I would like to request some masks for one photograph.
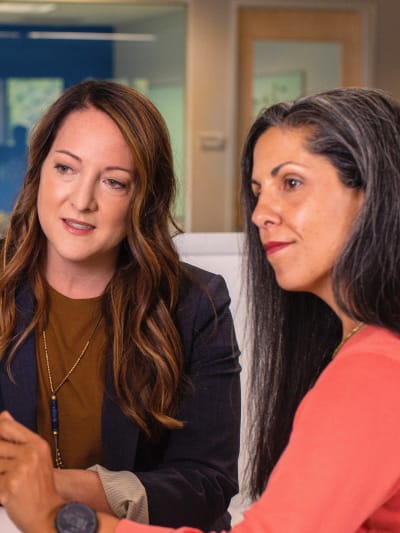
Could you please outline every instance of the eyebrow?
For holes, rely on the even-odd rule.
[[[104,168],[106,171],[119,170],[124,171],[132,175],[134,170],[123,167],[117,166],[108,166]],[[56,150],[56,153],[60,153],[65,154],[71,157],[77,161],[82,162],[81,158],[78,156],[67,150],[59,149],[61,150]]]
[[[283,167],[288,164],[295,164],[295,162],[291,160],[290,160],[283,162],[275,167],[271,170],[271,174],[273,177],[277,177],[276,176],[282,168]]]

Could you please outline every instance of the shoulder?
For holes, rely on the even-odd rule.
[[[387,329],[368,325],[345,343],[335,359],[328,365],[318,380],[323,384],[328,383],[344,383],[362,386],[364,390],[370,388],[375,389],[387,387],[393,382],[400,395],[400,335]]]
[[[343,347],[336,358],[326,367],[319,377],[314,386],[305,397],[301,405],[300,412],[310,409],[325,410],[325,417],[340,412],[341,419],[348,418],[360,422],[362,412],[370,420],[375,416],[376,421],[394,417],[400,417],[400,335],[383,328],[372,326],[367,326],[349,340]]]
[[[214,373],[220,377],[225,373],[235,380],[240,368],[238,363],[239,349],[237,344],[233,320],[230,308],[231,300],[224,278],[220,275],[216,274],[186,263],[181,263],[182,271],[179,301],[176,308],[174,318],[176,326],[181,338],[187,373],[191,380],[199,380],[207,374],[211,380]]]
[[[198,298],[202,296],[216,298],[229,295],[226,283],[223,277],[219,274],[214,273],[185,262],[181,262],[181,271],[182,273],[180,287],[180,301],[181,303],[189,298]]]
[[[188,281],[207,283],[206,284],[218,279],[223,279],[221,275],[206,270],[194,265],[184,262],[180,263],[184,278]]]
[[[193,334],[197,339],[200,332],[207,339],[213,338],[222,341],[229,338],[231,343],[233,326],[233,321],[230,309],[231,299],[224,278],[220,275],[216,274],[186,263],[182,263],[182,271],[180,293],[175,316],[177,327],[181,333],[184,345],[189,344],[193,341]]]
[[[314,385],[305,396],[299,406],[295,416],[293,431],[298,435],[305,435],[314,446],[318,439],[326,438],[326,442],[335,443],[336,448],[353,450],[352,460],[359,461],[361,450],[366,452],[370,460],[374,455],[373,447],[376,447],[376,456],[395,454],[397,459],[400,442],[400,428],[398,422],[400,418],[400,336],[382,328],[367,326],[345,346],[338,356],[326,367]]]
[[[384,361],[388,364],[400,367],[400,334],[391,331],[382,327],[367,325],[348,341],[344,344],[337,357],[337,361],[343,364],[349,365],[370,364],[378,358],[379,364],[385,364]]]

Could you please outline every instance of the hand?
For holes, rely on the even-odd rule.
[[[48,444],[40,437],[15,421],[8,412],[1,412],[0,417],[0,502],[5,508],[11,520],[25,533],[45,533],[54,531],[53,524],[55,514],[64,501],[57,493],[55,488],[52,463]]]

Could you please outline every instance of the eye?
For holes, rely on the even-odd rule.
[[[284,182],[284,188],[287,190],[293,190],[298,188],[302,183],[303,182],[299,179],[291,176],[292,177],[285,177]]]
[[[72,170],[73,169],[69,166],[64,164],[56,164],[54,168],[61,174],[65,174]]]
[[[125,183],[121,181],[117,180],[113,178],[106,178],[104,181],[111,189],[116,190],[124,190],[128,188],[128,185]]]
[[[260,194],[260,184],[254,180],[251,180],[251,189],[254,196],[257,199]]]

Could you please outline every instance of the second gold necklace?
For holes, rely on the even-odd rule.
[[[356,325],[343,339],[336,348],[333,353],[332,358],[333,359],[334,359],[339,351],[348,340],[366,325],[364,324],[366,323],[360,322],[356,324]]]

